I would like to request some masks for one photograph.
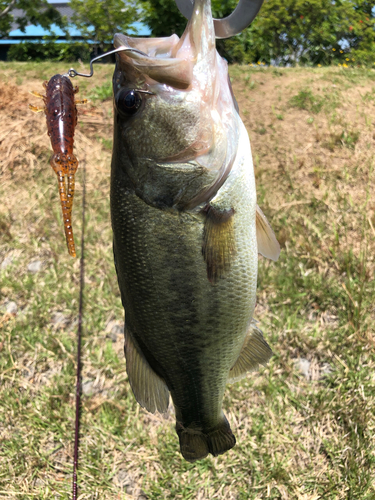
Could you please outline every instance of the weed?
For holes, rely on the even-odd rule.
[[[244,79],[244,80],[246,84],[246,88],[250,90],[252,90],[256,87],[256,83],[255,81],[251,79],[251,75],[246,75]]]
[[[104,84],[100,86],[98,86],[91,90],[92,91],[88,94],[88,98],[95,102],[96,100],[104,101],[112,98],[113,93],[112,89],[112,85],[111,82]]]
[[[262,125],[259,126],[255,129],[256,133],[261,134],[259,135],[263,135],[267,133],[267,128]]]
[[[254,81],[252,80],[248,83],[247,88],[251,90],[255,88],[256,85]]]
[[[279,120],[283,120],[284,118],[282,114],[276,112],[275,108],[274,107],[274,106],[271,107],[273,115]]]
[[[375,88],[373,87],[371,91],[367,91],[362,97],[362,100],[365,102],[374,101],[375,99]]]
[[[102,143],[103,147],[107,150],[112,151],[113,144],[113,140],[112,138],[110,139],[103,137],[97,137],[98,140]]]
[[[360,134],[360,132],[352,129],[353,130],[344,130],[341,134],[341,141],[342,145],[347,147],[351,149],[354,149],[355,145],[357,142],[359,138]]]
[[[356,130],[349,130],[345,129],[340,132],[330,132],[326,138],[322,143],[323,147],[324,147],[332,151],[334,150],[336,146],[341,146],[346,147],[353,150],[360,136],[360,132]]]
[[[311,90],[300,90],[297,95],[293,96],[289,101],[291,106],[309,111],[313,113],[319,113],[322,109],[324,104],[324,100],[320,97],[313,94]]]

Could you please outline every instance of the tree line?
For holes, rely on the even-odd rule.
[[[265,0],[260,12],[250,27],[238,35],[226,40],[217,40],[218,51],[230,62],[284,65],[319,65],[340,64],[344,66],[355,65],[373,65],[375,61],[375,0]],[[173,0],[71,0],[70,5],[75,12],[71,21],[80,31],[85,39],[95,42],[95,46],[104,49],[111,43],[114,33],[119,32],[137,35],[132,26],[137,21],[142,22],[149,26],[153,36],[169,36],[173,33],[181,35],[186,25],[186,21],[179,12]],[[6,36],[9,32],[12,19],[11,9],[17,7],[25,12],[17,21],[23,30],[28,22],[48,27],[53,23],[66,30],[67,20],[61,17],[57,10],[45,0],[0,0],[0,36]],[[212,0],[213,17],[224,17],[231,13],[239,0]]]

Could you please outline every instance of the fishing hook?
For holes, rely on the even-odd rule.
[[[238,34],[250,25],[258,13],[263,3],[263,0],[240,0],[234,11],[228,16],[222,19],[214,19],[215,36],[219,39],[229,38]],[[189,20],[193,12],[194,0],[175,0],[176,4],[182,15]]]
[[[131,48],[124,47],[120,47],[118,48],[110,51],[98,56],[94,58],[90,61],[90,74],[81,73],[77,72],[74,68],[70,68],[67,73],[69,77],[73,78],[76,76],[80,76],[89,78],[93,76],[93,63],[97,60],[122,51],[131,51],[147,57],[147,54],[139,50]],[[144,92],[149,93],[149,92],[144,91]]]

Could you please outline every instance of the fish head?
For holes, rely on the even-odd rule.
[[[125,49],[117,54],[117,60],[113,80],[115,127],[112,172],[120,171],[125,174],[128,183],[145,202],[161,207],[172,207],[180,209],[192,209],[210,200],[224,182],[232,166],[237,148],[238,120],[236,105],[230,85],[227,64],[216,51],[214,26],[212,17],[210,0],[196,0],[193,13],[181,38],[176,35],[164,38],[145,39],[116,34],[114,40],[115,47]]]

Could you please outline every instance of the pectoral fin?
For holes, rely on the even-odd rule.
[[[244,377],[247,372],[256,370],[260,365],[264,365],[268,362],[272,355],[272,351],[271,349],[265,340],[261,331],[256,325],[255,321],[252,320],[243,346],[238,359],[231,369],[229,373],[228,383],[233,383]]]
[[[280,251],[280,246],[270,225],[262,211],[257,204],[256,211],[256,232],[257,236],[258,252],[265,257],[275,261],[277,261],[279,257]]]
[[[126,366],[130,384],[137,402],[144,408],[154,414],[156,410],[163,414],[167,411],[169,403],[169,391],[163,379],[158,376],[153,370],[139,349],[136,347],[128,328],[126,326],[125,331],[125,346]]]
[[[206,218],[203,234],[202,254],[207,265],[207,275],[210,282],[217,283],[218,279],[223,277],[230,267],[232,259],[235,253],[235,244],[233,223],[234,209],[223,211],[209,205],[205,208]]]

